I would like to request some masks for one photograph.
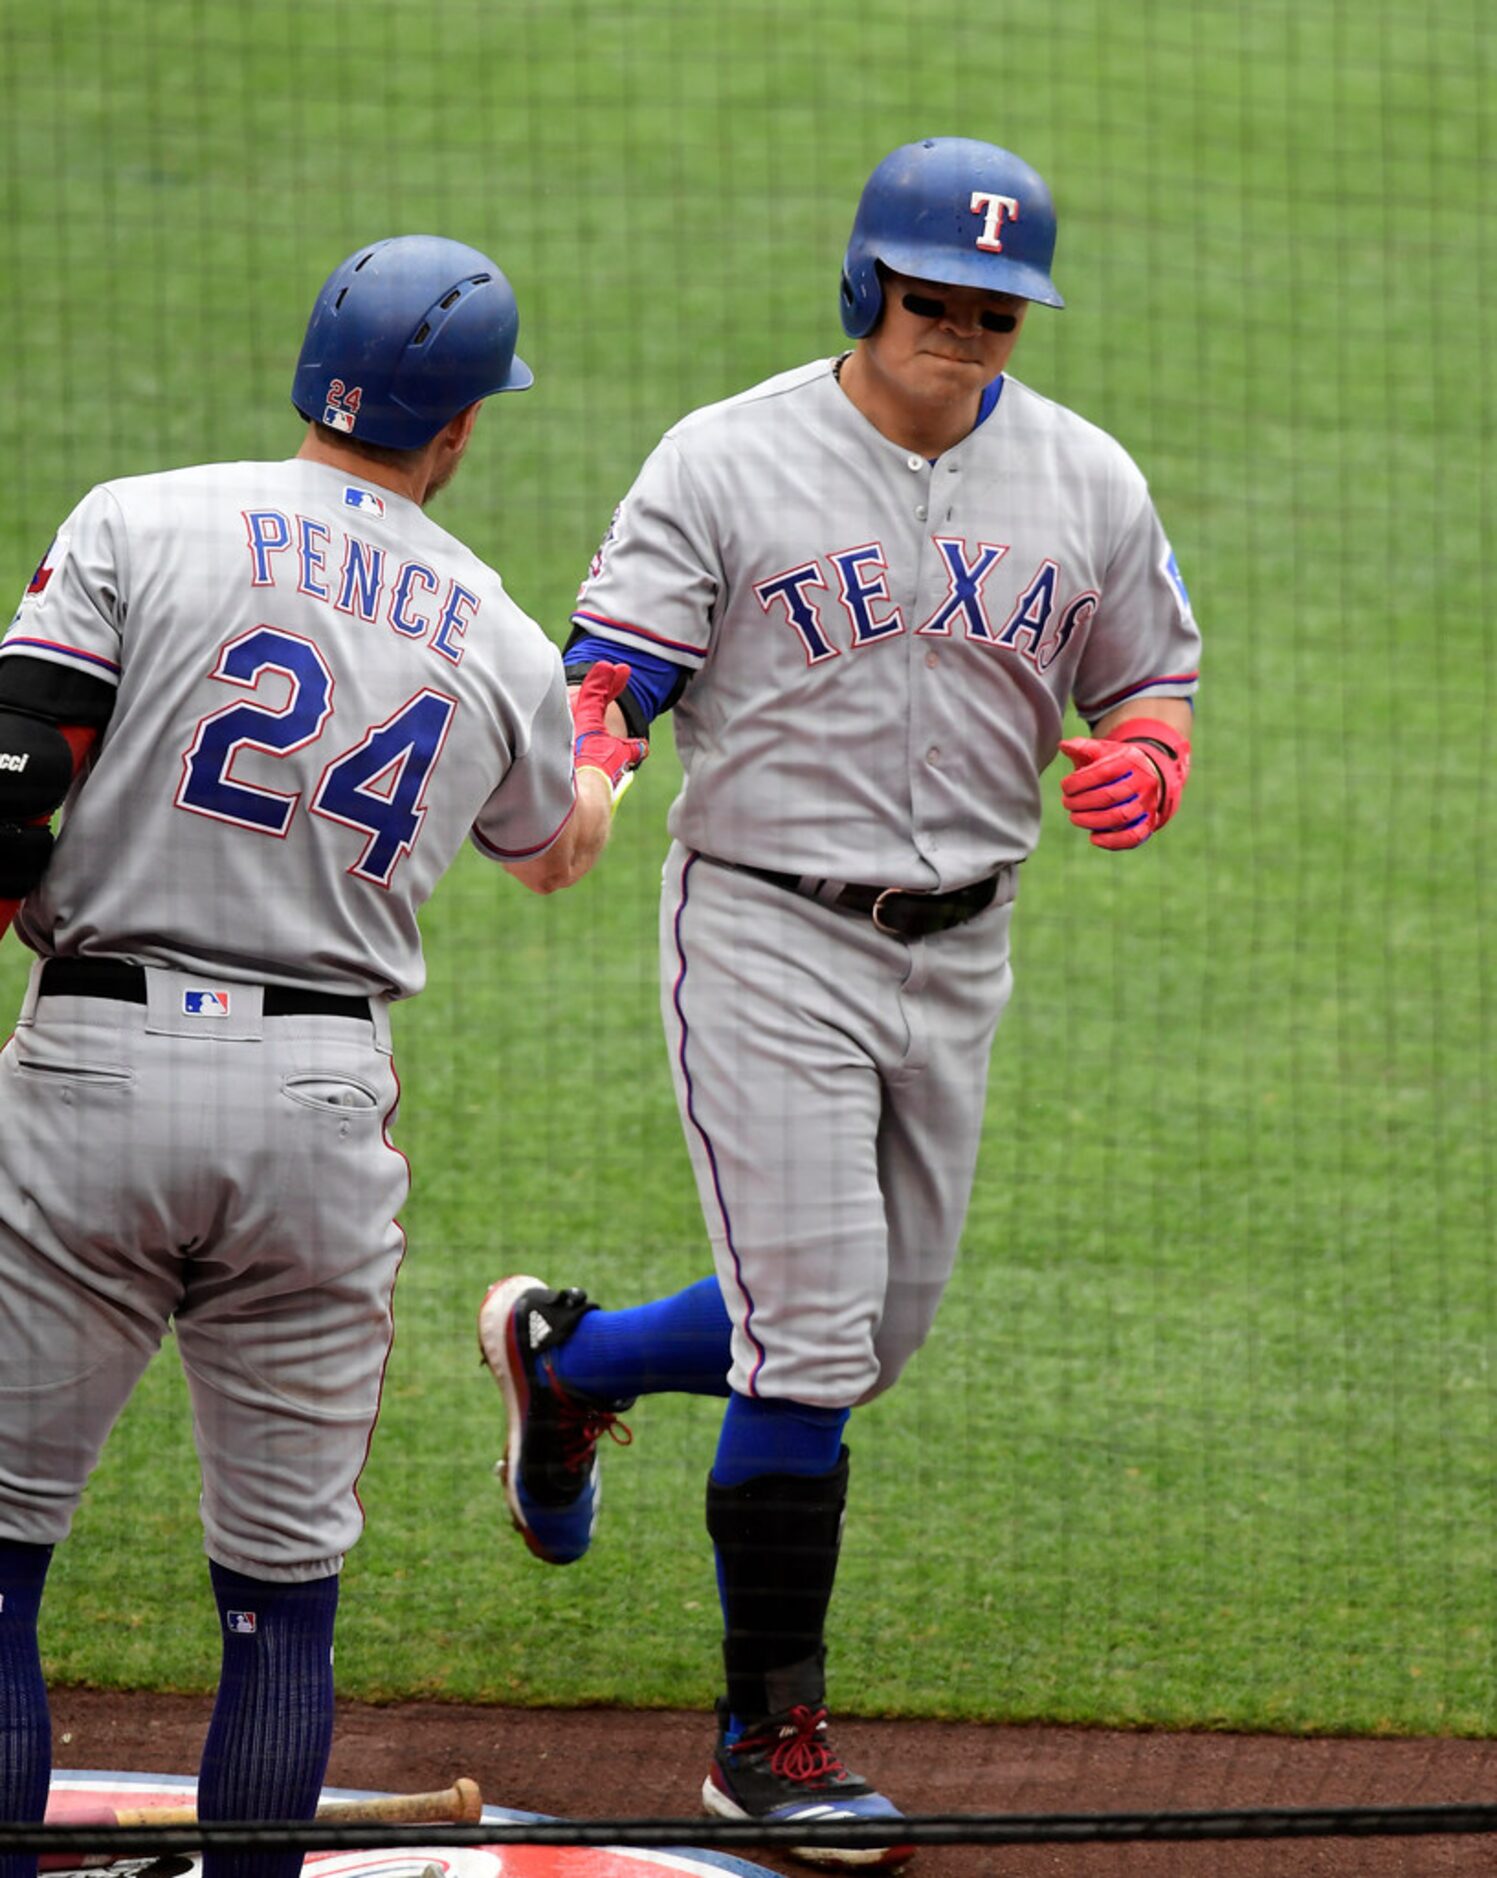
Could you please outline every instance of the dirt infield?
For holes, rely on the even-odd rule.
[[[1126,1734],[1070,1729],[1009,1729],[934,1723],[842,1722],[836,1736],[845,1757],[913,1812],[1020,1813],[1489,1803],[1497,1799],[1497,1742],[1301,1740],[1223,1735]],[[694,1817],[711,1726],[704,1715],[677,1712],[529,1711],[422,1704],[387,1707],[341,1704],[328,1784],[398,1790],[442,1787],[462,1773],[477,1778],[489,1803],[560,1816],[594,1817]],[[921,1853],[911,1872],[921,1878],[1285,1878],[1469,1878],[1497,1873],[1497,1836],[1184,1845],[933,1849]],[[191,1774],[211,1708],[208,1699],[62,1690],[52,1696],[57,1767]],[[766,1854],[755,1861],[780,1871],[805,1873]]]

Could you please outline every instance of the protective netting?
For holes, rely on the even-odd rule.
[[[0,194],[9,336],[0,368],[0,574],[17,595],[59,520],[92,482],[192,461],[291,454],[290,371],[312,293],[338,258],[371,236],[431,229],[494,252],[516,286],[534,393],[501,401],[439,512],[558,638],[591,553],[644,454],[680,413],[839,346],[837,272],[858,187],[886,149],[930,132],[983,136],[1023,152],[1054,186],[1065,313],[1030,320],[1014,372],[1120,437],[1149,477],[1206,634],[1196,773],[1177,824],[1137,857],[1092,852],[1050,804],[1015,922],[1017,990],[995,1053],[984,1154],[960,1267],[928,1350],[854,1429],[855,1485],[832,1631],[833,1704],[865,1712],[1252,1729],[1485,1735],[1497,1729],[1492,1050],[1492,12],[1476,0],[990,1],[629,0],[250,0],[0,0]],[[626,1304],[699,1276],[707,1259],[655,1015],[653,909],[674,761],[665,735],[624,808],[604,882],[534,905],[470,859],[436,896],[426,920],[430,986],[400,1017],[401,1143],[416,1169],[396,1340],[340,1637],[339,1684],[355,1695],[706,1704],[716,1671],[716,1609],[699,1509],[716,1411],[671,1397],[641,1405],[632,1454],[607,1456],[609,1508],[584,1588],[531,1570],[483,1473],[497,1450],[497,1399],[472,1360],[472,1313],[488,1280],[524,1268]],[[175,1364],[157,1365],[117,1435],[50,1586],[43,1638],[54,1673],[76,1680],[207,1687],[216,1657],[196,1538],[196,1472]],[[12,938],[0,958],[12,1009],[26,963]]]

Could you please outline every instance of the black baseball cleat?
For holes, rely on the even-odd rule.
[[[597,1308],[580,1289],[555,1290],[529,1275],[516,1275],[494,1284],[487,1292],[477,1319],[482,1356],[502,1391],[507,1416],[506,1452],[496,1467],[514,1524],[535,1556],[558,1566],[577,1561],[588,1551],[601,1502],[597,1444],[603,1434],[625,1446],[633,1437],[617,1413],[632,1406],[632,1399],[604,1404],[568,1392],[555,1378],[552,1356],[572,1334],[585,1314]]]
[[[718,1702],[719,1738],[712,1765],[701,1792],[706,1811],[728,1819],[816,1824],[845,1820],[849,1823],[903,1819],[899,1809],[845,1766],[829,1742],[826,1708],[802,1704],[751,1724],[731,1743],[727,1737],[727,1704]],[[813,1844],[785,1848],[795,1857],[809,1864],[831,1867],[891,1867],[911,1858],[916,1848],[911,1844],[866,1846]]]

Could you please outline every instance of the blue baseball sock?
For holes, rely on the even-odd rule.
[[[39,1609],[53,1547],[0,1541],[0,1819],[13,1822],[41,1822],[45,1813],[51,1774],[51,1732],[47,1692],[42,1673],[37,1631]],[[36,1854],[0,1855],[0,1878],[34,1878],[37,1868]]]
[[[838,1466],[843,1432],[851,1412],[846,1409],[826,1409],[777,1398],[750,1398],[734,1393],[728,1401],[711,1477],[720,1486],[733,1487],[759,1475],[820,1476]]]
[[[589,1311],[552,1359],[556,1379],[567,1389],[599,1402],[615,1402],[655,1393],[676,1392],[720,1397],[729,1395],[727,1376],[731,1361],[731,1325],[716,1278],[703,1279],[672,1296],[628,1309]]]
[[[331,1655],[339,1582],[336,1575],[299,1583],[269,1582],[246,1577],[210,1561],[210,1574],[222,1621],[223,1651],[220,1684],[200,1766],[197,1800],[199,1818],[206,1821],[309,1821],[315,1814],[331,1747],[334,1707]],[[304,1855],[295,1853],[207,1853],[203,1861],[203,1878],[299,1878]]]

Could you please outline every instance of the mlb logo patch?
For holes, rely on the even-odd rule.
[[[351,508],[369,512],[382,517],[385,513],[385,502],[380,496],[364,489],[348,486],[344,492],[345,505]]]
[[[243,1635],[254,1635],[257,1628],[257,1616],[253,1611],[229,1610],[226,1614],[226,1626],[231,1633]]]
[[[206,989],[189,989],[183,992],[183,1013],[188,1016],[208,1018],[227,1018],[230,1014],[230,993],[226,990]]]
[[[355,414],[332,404],[325,405],[322,422],[327,426],[343,432],[353,432],[355,425]]]

